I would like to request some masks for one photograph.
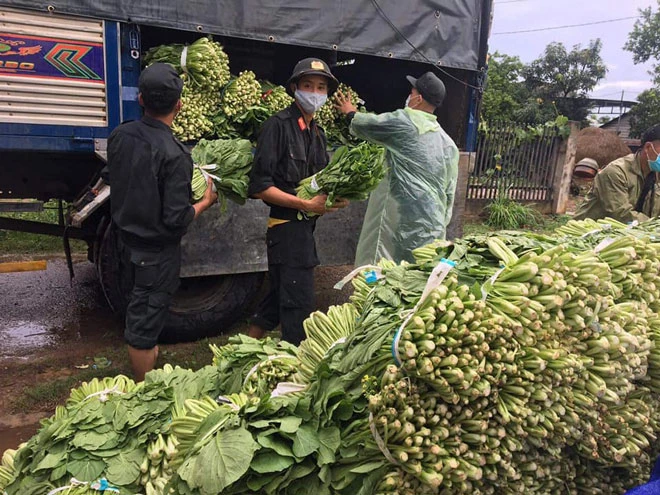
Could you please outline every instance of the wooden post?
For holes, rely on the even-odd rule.
[[[571,131],[569,137],[562,142],[555,167],[555,174],[553,180],[553,193],[552,214],[565,214],[570,193],[571,180],[575,163],[577,140],[577,135],[579,131],[577,122],[570,122]]]
[[[476,153],[461,152],[459,160],[457,185],[455,195],[451,221],[447,228],[446,238],[449,240],[462,237],[463,233],[463,228],[465,215],[468,181],[471,168],[476,157]]]

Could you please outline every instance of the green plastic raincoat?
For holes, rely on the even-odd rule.
[[[385,147],[388,173],[377,189],[371,194],[356,252],[356,266],[371,264],[385,257],[398,262],[404,260],[413,261],[411,251],[436,239],[444,239],[451,216],[457,180],[459,155],[456,145],[438,123],[434,115],[418,110],[406,108],[379,115],[356,113],[351,122],[350,129],[355,136]]]

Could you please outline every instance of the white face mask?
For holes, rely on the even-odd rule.
[[[295,98],[302,108],[307,114],[312,114],[319,110],[323,106],[327,100],[327,94],[318,93],[300,90],[296,89],[295,94]]]
[[[409,94],[405,102],[404,108],[408,107],[413,108],[415,108],[414,107],[410,105],[411,97],[413,95]],[[420,96],[421,99],[421,95],[414,95],[417,96],[415,97]],[[414,103],[415,107],[418,103]]]

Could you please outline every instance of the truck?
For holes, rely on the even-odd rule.
[[[190,43],[204,35],[212,35],[228,53],[233,74],[250,69],[259,77],[283,85],[297,60],[314,56],[326,60],[339,80],[356,89],[370,111],[383,112],[401,107],[410,87],[404,76],[432,71],[444,80],[448,96],[438,114],[439,122],[464,152],[474,150],[480,99],[485,77],[488,38],[492,15],[492,0],[436,0],[327,2],[320,0],[222,0],[138,2],[127,0],[97,2],[74,0],[0,0],[0,209],[16,211],[55,200],[60,209],[58,226],[0,216],[0,228],[62,237],[71,270],[69,239],[83,239],[88,245],[88,260],[95,264],[101,286],[111,308],[121,313],[127,298],[119,288],[118,262],[114,244],[115,235],[109,212],[109,187],[99,180],[110,132],[121,122],[141,117],[137,97],[142,55],[151,47],[174,43]],[[214,207],[195,222],[182,241],[181,287],[173,300],[163,337],[164,341],[192,340],[221,331],[242,315],[261,287],[267,267],[265,239],[267,208],[260,201],[250,200],[244,206],[230,205],[225,213]],[[319,220],[316,237],[323,265],[352,264],[365,206],[359,203]],[[452,226],[461,222],[458,209]]]

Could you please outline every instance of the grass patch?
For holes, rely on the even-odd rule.
[[[534,227],[527,230],[532,230],[536,233],[550,235],[554,234],[555,229],[563,225],[573,217],[566,215],[546,215],[548,216],[539,215],[538,222]],[[476,220],[478,221],[466,222],[463,229],[464,235],[480,235],[501,230],[504,230],[489,225],[480,220]],[[524,228],[517,230],[525,230]]]
[[[64,251],[62,238],[54,236],[6,230],[0,230],[0,251],[4,254],[33,254],[62,252]],[[0,216],[31,221],[53,224],[58,224],[58,217],[57,204],[54,200],[44,204],[44,210],[40,212],[8,213],[4,213]],[[87,245],[84,241],[71,239],[70,242],[72,252],[79,252],[84,253],[87,249]]]

